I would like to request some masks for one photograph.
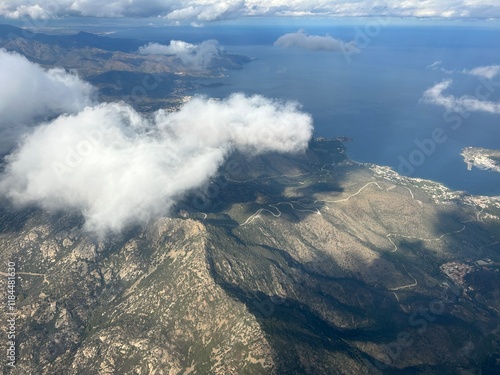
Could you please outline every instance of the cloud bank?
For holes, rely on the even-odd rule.
[[[246,96],[242,94],[234,94],[225,100],[218,101],[197,97],[188,102],[177,112],[158,111],[153,118],[146,118],[124,103],[106,103],[86,108],[77,114],[61,116],[50,122],[41,125],[27,137],[16,151],[7,157],[7,166],[0,178],[0,191],[18,205],[35,204],[49,210],[72,209],[81,211],[85,218],[87,229],[101,235],[111,231],[119,231],[131,223],[144,223],[152,218],[167,214],[173,203],[189,191],[205,184],[232,151],[237,150],[247,153],[259,154],[271,151],[286,152],[298,152],[306,148],[312,133],[312,119],[308,114],[302,113],[296,103],[276,101],[259,96]]]
[[[65,113],[75,113],[92,104],[94,91],[91,85],[79,79],[75,74],[71,74],[59,69],[46,70],[28,60],[23,56],[0,49],[0,80],[2,87],[0,94],[0,155],[10,149],[19,135],[27,131],[34,122],[47,119]]]
[[[332,0],[328,1],[318,0],[191,0],[115,0],[107,2],[96,0],[47,0],[42,2],[38,0],[0,0],[0,15],[9,18],[20,18],[26,16],[41,18],[68,16],[120,17],[127,16],[153,17],[161,16],[173,22],[208,22],[245,16],[380,16],[413,17],[472,18],[500,18],[500,4],[495,0],[390,0]]]
[[[216,21],[223,19],[229,19],[236,18],[245,14],[248,10],[245,1],[241,0],[236,0],[232,1],[204,2],[191,1],[189,6],[183,7],[179,7],[167,14],[165,18],[172,21],[177,21],[192,20],[204,22]]]
[[[445,92],[452,84],[453,80],[446,80],[425,91],[423,96],[422,101],[426,103],[441,106],[452,112],[483,112],[495,114],[500,114],[500,102],[494,102],[486,100],[482,100],[480,97],[466,95],[458,97],[451,95],[446,95]]]
[[[208,40],[198,44],[192,44],[178,40],[171,40],[169,45],[164,45],[157,43],[150,43],[139,48],[138,53],[145,55],[173,55],[177,57],[182,61],[184,65],[194,67],[200,69],[206,69],[214,58],[222,52],[222,49],[216,40]]]
[[[353,52],[360,52],[353,41],[346,43],[340,40],[336,39],[329,35],[322,36],[316,35],[310,35],[305,33],[304,30],[300,30],[294,33],[288,33],[278,38],[274,43],[275,46],[286,48],[290,48],[292,47],[306,49],[316,51],[339,51],[352,53]]]

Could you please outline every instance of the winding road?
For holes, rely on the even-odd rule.
[[[394,236],[411,239],[414,239],[424,241],[439,241],[445,237],[446,236],[453,234],[457,234],[462,232],[466,229],[466,225],[464,224],[462,229],[455,231],[446,233],[436,238],[422,238],[414,236],[408,236],[400,234],[395,233],[391,233],[386,236],[389,240],[394,246],[394,250],[391,251],[395,253],[398,249],[397,245],[392,241],[391,237]]]
[[[244,226],[250,224],[264,212],[268,212],[275,218],[281,217],[282,213],[277,206],[282,205],[288,205],[294,210],[302,212],[311,212],[321,215],[320,209],[310,210],[312,209],[300,209],[295,207],[294,205],[300,205],[300,203],[294,202],[281,202],[274,204],[269,204],[270,209],[264,208],[260,208],[243,223],[239,226]],[[394,247],[394,249],[390,252],[396,252],[398,247],[392,238],[394,237],[398,237],[423,241],[440,241],[446,236],[463,232],[466,228],[466,225],[462,223],[463,227],[459,230],[445,233],[438,237],[434,238],[423,238],[415,236],[409,236],[396,233],[391,233],[387,234],[387,238]],[[371,181],[363,186],[356,192],[344,198],[330,201],[319,200],[315,200],[314,203],[337,203],[346,202],[363,192],[367,188],[372,185],[376,186],[378,189],[383,190],[379,183],[374,181]],[[412,283],[388,289],[393,292],[400,290],[416,287],[418,283],[417,279],[412,275],[400,261],[396,259],[403,268],[407,274],[413,281]],[[412,199],[416,199],[412,190],[408,187],[404,186],[409,192]],[[480,216],[481,211],[478,214],[478,221],[481,221]],[[327,205],[325,209],[329,209]]]
[[[280,203],[273,204],[269,204],[269,207],[274,208],[277,212],[277,214],[265,208],[262,208],[258,210],[252,215],[243,223],[239,226],[243,226],[252,222],[254,219],[259,218],[261,213],[264,212],[268,212],[274,216],[275,217],[280,217],[282,214],[281,210],[276,206],[281,205],[290,205],[292,209],[293,209],[300,212],[309,212],[321,215],[321,213],[319,209],[314,210],[306,209],[301,209],[295,208],[293,203],[291,202],[278,202]],[[294,202],[296,204],[301,205],[300,203]]]

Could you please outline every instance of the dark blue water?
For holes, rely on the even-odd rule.
[[[471,146],[500,149],[500,115],[475,112],[466,118],[460,116],[461,126],[455,130],[451,127],[457,123],[444,119],[445,109],[420,102],[424,91],[445,79],[453,78],[454,84],[447,93],[473,96],[480,82],[475,78],[458,72],[473,67],[500,63],[499,35],[498,30],[462,28],[439,29],[427,28],[394,28],[381,31],[380,36],[349,61],[342,53],[284,50],[269,45],[231,46],[230,51],[258,58],[241,71],[229,72],[227,78],[214,80],[228,85],[215,89],[204,90],[206,95],[224,97],[235,91],[300,101],[304,110],[314,115],[316,134],[324,136],[349,136],[355,141],[348,145],[351,158],[359,161],[387,165],[408,175],[439,181],[454,189],[465,190],[475,194],[500,195],[500,173],[476,170],[468,171],[460,154],[463,147]],[[424,161],[412,166],[412,170],[403,167],[401,160],[409,160],[412,153],[420,152],[416,142],[425,142],[436,128],[443,129],[447,141],[428,148]],[[439,59],[445,68],[457,72],[449,75],[426,67]],[[500,101],[500,90],[495,90],[488,98],[492,101]]]
[[[257,59],[240,70],[227,72],[227,77],[207,80],[203,83],[220,82],[226,86],[202,90],[198,93],[223,98],[235,91],[297,101],[314,117],[316,134],[328,137],[349,135],[354,141],[347,146],[350,157],[355,160],[390,166],[409,175],[439,181],[454,189],[465,190],[475,194],[500,195],[500,173],[475,170],[468,172],[460,154],[462,148],[470,146],[500,149],[500,115],[475,112],[464,118],[460,117],[461,126],[455,130],[450,127],[456,123],[444,120],[445,108],[420,102],[424,91],[445,79],[454,79],[454,84],[446,94],[473,96],[480,82],[476,78],[459,72],[479,66],[500,64],[500,28],[497,24],[451,22],[438,25],[431,22],[394,22],[386,26],[385,21],[353,19],[341,21],[322,20],[319,24],[310,20],[277,19],[272,25],[267,21],[249,21],[217,24],[202,28],[165,26],[163,20],[97,20],[82,25],[79,19],[74,21],[73,28],[125,37],[168,43],[172,39],[180,39],[194,43],[213,38],[218,40],[228,52],[246,55]],[[275,48],[272,43],[284,33],[296,31],[301,28],[312,34],[323,35],[327,33],[345,41],[356,39],[363,47],[359,54],[347,57],[341,52],[320,52]],[[401,168],[401,160],[408,160],[412,154],[419,151],[417,143],[430,138],[436,128],[442,128],[447,140],[435,146],[411,171]],[[439,60],[443,67],[454,72],[448,74],[438,70],[427,69],[427,65]],[[500,85],[496,85],[488,100],[500,102]],[[371,31],[371,37],[366,35],[368,24],[376,25]],[[47,30],[58,24],[46,24]]]

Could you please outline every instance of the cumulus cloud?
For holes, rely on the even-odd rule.
[[[72,15],[106,17],[139,16],[162,16],[174,22],[185,21],[209,22],[224,19],[255,15],[266,16],[312,16],[380,16],[413,17],[473,18],[500,18],[500,4],[495,0],[408,0],[404,1],[396,0],[297,0],[293,1],[285,0],[126,0],[116,0],[105,2],[98,0],[47,0],[42,2],[38,0],[0,0],[0,15],[5,17],[18,18],[26,15],[41,18]]]
[[[171,40],[169,45],[164,45],[157,43],[150,43],[139,48],[138,53],[145,55],[174,55],[180,59],[185,65],[195,67],[199,69],[206,69],[212,61],[212,59],[221,53],[222,49],[216,40],[208,40],[198,44],[193,44],[178,40]]]
[[[360,52],[353,41],[346,43],[340,40],[336,39],[329,35],[322,36],[306,34],[304,30],[300,30],[294,33],[288,33],[278,38],[274,43],[275,46],[286,48],[296,47],[316,51],[331,51],[356,52]]]
[[[118,231],[130,223],[144,223],[152,218],[167,214],[174,202],[189,191],[205,184],[232,151],[236,150],[257,155],[268,151],[298,152],[306,148],[312,133],[312,118],[302,112],[296,103],[275,101],[261,96],[246,96],[242,94],[234,94],[225,100],[216,101],[201,97],[194,98],[175,113],[159,110],[152,118],[146,118],[124,103],[102,104],[86,108],[77,114],[61,116],[36,128],[8,158],[5,170],[0,179],[0,191],[18,205],[35,204],[47,209],[76,209],[84,214],[87,229],[102,235],[109,231]]]
[[[452,84],[453,80],[446,80],[441,82],[424,92],[423,99],[422,97],[423,102],[441,106],[452,112],[483,112],[495,114],[500,114],[500,102],[494,102],[486,100],[482,100],[478,97],[466,95],[458,97],[451,95],[446,95],[445,92]]]
[[[30,62],[23,56],[0,49],[0,82],[2,82],[2,89],[0,93],[0,154],[11,148],[16,138],[22,133],[28,130],[34,122],[50,118],[63,113],[75,113],[81,110],[86,106],[92,104],[93,90],[92,86],[79,79],[76,75],[57,69],[45,70],[38,65]]]

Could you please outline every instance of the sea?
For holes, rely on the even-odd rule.
[[[453,189],[480,195],[500,196],[500,173],[474,169],[469,171],[461,155],[463,147],[480,147],[500,150],[500,114],[480,112],[449,112],[443,107],[427,103],[422,100],[425,91],[444,80],[452,80],[451,86],[443,93],[448,96],[476,98],[481,91],[483,100],[500,103],[500,75],[487,82],[466,72],[479,66],[500,65],[500,25],[499,21],[419,20],[374,18],[253,18],[212,23],[201,27],[168,25],[164,19],[71,19],[47,21],[37,28],[43,32],[67,32],[83,30],[113,37],[131,38],[167,44],[173,39],[196,43],[210,39],[217,39],[226,52],[244,55],[254,59],[240,70],[226,71],[224,77],[199,80],[203,84],[218,83],[224,84],[199,90],[192,94],[223,98],[234,92],[262,95],[273,98],[296,101],[314,117],[315,136],[332,137],[344,136],[353,139],[347,144],[348,156],[356,161],[389,166],[405,175],[437,181]],[[301,30],[310,35],[329,35],[344,42],[355,41],[359,48],[359,54],[343,51],[320,51],[278,47],[273,44],[282,35]],[[439,142],[432,140],[439,133]]]

